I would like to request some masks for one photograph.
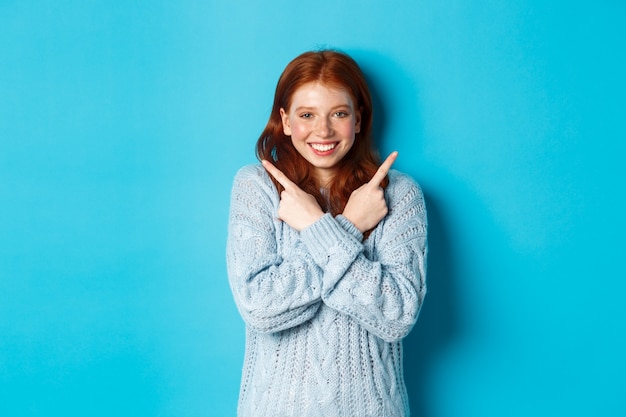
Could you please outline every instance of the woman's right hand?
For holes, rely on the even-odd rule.
[[[278,217],[283,221],[296,230],[300,231],[308,227],[322,217],[324,213],[314,197],[301,189],[294,183],[282,172],[267,160],[263,160],[262,164],[267,171],[271,175],[282,185],[284,189],[281,193],[278,211]]]
[[[349,220],[363,233],[376,227],[381,220],[385,217],[388,212],[388,208],[384,196],[384,192],[380,185],[398,156],[398,153],[394,150],[381,165],[370,181],[353,191],[344,209],[343,216]]]

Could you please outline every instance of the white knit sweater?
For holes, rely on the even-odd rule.
[[[236,304],[246,324],[246,347],[238,410],[239,417],[402,417],[410,415],[403,375],[401,339],[409,333],[416,320],[426,292],[426,216],[422,192],[417,184],[407,176],[393,170],[389,174],[390,182],[385,192],[389,213],[363,243],[359,230],[344,217],[327,215],[299,233],[277,218],[279,195],[262,165],[248,165],[237,173],[232,190],[227,251],[228,276]]]

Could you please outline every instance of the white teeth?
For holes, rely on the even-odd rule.
[[[318,144],[314,143],[309,145],[316,150],[321,152],[325,152],[335,148],[336,147],[336,143],[328,144]]]

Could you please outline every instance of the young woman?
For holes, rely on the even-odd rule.
[[[271,116],[257,143],[257,154],[262,164],[246,166],[237,173],[232,190],[227,249],[228,275],[236,304],[246,324],[246,347],[238,410],[240,417],[349,417],[397,417],[410,415],[403,376],[402,341],[415,323],[426,292],[426,216],[422,192],[414,180],[390,168],[398,154],[394,152],[379,166],[372,140],[372,106],[370,94],[362,73],[353,59],[338,51],[305,52],[289,63],[278,81]]]

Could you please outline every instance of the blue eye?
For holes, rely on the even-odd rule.
[[[348,115],[348,113],[343,111],[339,111],[335,113],[335,116],[341,118],[347,117]]]
[[[303,118],[307,119],[312,117],[312,114],[310,113],[304,113],[299,116],[302,118]]]

